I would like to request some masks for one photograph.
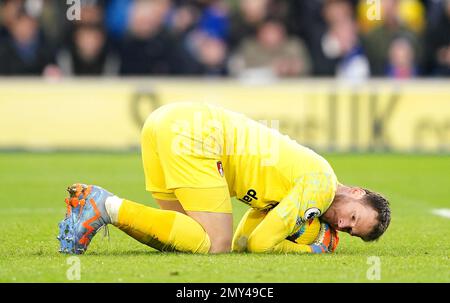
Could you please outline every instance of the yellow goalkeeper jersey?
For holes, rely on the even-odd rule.
[[[314,212],[320,211],[322,214],[328,207],[334,197],[337,183],[336,177],[329,163],[322,157],[310,149],[301,145],[274,129],[250,119],[243,115],[222,109],[225,134],[225,147],[224,166],[225,174],[231,195],[254,208],[260,209],[269,208],[286,198],[291,198],[293,203],[299,203],[301,215],[309,209]]]
[[[147,191],[172,194],[174,189],[182,187],[199,188],[209,188],[227,185],[230,195],[256,209],[270,209],[279,204],[276,210],[279,217],[288,221],[287,225],[292,226],[298,218],[303,221],[319,216],[327,210],[334,197],[337,186],[337,179],[330,165],[324,158],[274,129],[238,113],[208,104],[187,102],[167,105],[155,111],[147,120],[143,133],[143,155]]]

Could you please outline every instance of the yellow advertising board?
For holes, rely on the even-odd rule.
[[[139,147],[140,129],[147,115],[161,105],[173,102],[193,101],[214,103],[245,114],[279,129],[300,143],[322,151],[380,151],[450,153],[450,80],[402,82],[374,81],[354,86],[327,80],[300,80],[261,84],[248,84],[230,80],[190,79],[150,79],[130,80],[112,79],[102,80],[96,79],[47,82],[42,80],[0,79],[0,149],[30,149],[123,150]]]

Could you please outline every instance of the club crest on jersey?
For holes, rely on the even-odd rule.
[[[310,220],[321,215],[321,211],[317,208],[313,207],[306,210],[304,214],[304,218],[302,218],[306,221]]]
[[[224,172],[223,165],[221,161],[218,161],[217,164],[217,168],[219,172],[219,173],[222,177],[224,176]]]

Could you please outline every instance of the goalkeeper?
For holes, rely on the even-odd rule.
[[[198,253],[219,253],[231,251],[233,230],[231,197],[235,197],[253,209],[266,214],[247,238],[246,249],[251,252],[290,251],[301,251],[300,244],[287,240],[298,232],[298,227],[319,216],[334,229],[347,232],[366,241],[375,240],[383,234],[389,224],[390,214],[388,202],[379,194],[357,187],[346,186],[339,183],[331,167],[323,157],[274,130],[237,113],[206,104],[192,103],[176,103],[159,108],[151,114],[144,125],[141,138],[142,156],[147,191],[151,192],[160,209],[146,206],[117,196],[97,186],[89,186],[78,184],[69,187],[70,198],[66,199],[67,216],[60,224],[59,238],[62,253],[84,253],[92,238],[103,225],[112,224],[140,242],[162,251],[176,251]]]

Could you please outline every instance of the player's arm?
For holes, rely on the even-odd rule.
[[[286,197],[268,213],[262,221],[255,229],[248,239],[248,251],[253,252],[270,252],[290,235],[294,229],[299,218],[304,222],[322,214],[328,207],[334,196],[336,185],[336,179],[332,175],[324,173],[311,173],[298,179],[294,186]]]
[[[313,220],[315,221],[305,222],[301,232],[289,235],[288,240],[284,240],[275,246],[271,252],[280,253],[321,253],[332,252],[336,249],[339,240],[337,231],[333,230],[326,222],[320,222],[317,218]],[[232,251],[235,252],[246,252],[247,250],[248,239],[255,229],[262,221],[268,213],[267,211],[250,208],[243,216],[236,230],[233,238]]]
[[[334,252],[337,247],[339,240],[338,233],[333,229],[326,223],[321,223],[320,230],[316,239],[310,244],[306,244],[298,243],[288,240],[283,240],[273,248],[271,252],[280,253],[314,253],[318,254],[323,253],[330,253]]]

